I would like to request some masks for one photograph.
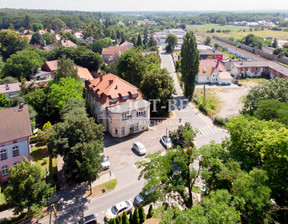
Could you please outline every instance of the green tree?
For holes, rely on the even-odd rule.
[[[51,98],[55,103],[55,107],[60,110],[61,110],[68,101],[68,100],[72,98],[77,99],[82,99],[83,91],[83,87],[81,82],[69,77],[66,78],[60,78],[59,82],[57,83],[53,83],[50,88],[51,93],[50,91],[49,98]]]
[[[20,77],[27,78],[25,79],[29,80],[29,74],[37,72],[38,68],[42,66],[43,62],[43,58],[40,55],[33,51],[27,49],[25,50],[16,52],[15,54],[11,55],[11,56],[6,62],[3,69],[2,70],[2,74],[6,76],[8,75],[11,76],[18,78],[20,81]]]
[[[211,43],[211,37],[209,36],[207,36],[205,42],[206,45],[210,45]]]
[[[55,189],[50,186],[50,184],[47,184],[42,173],[40,166],[31,164],[25,157],[23,162],[15,167],[11,167],[9,170],[9,176],[8,178],[9,184],[4,191],[5,198],[8,203],[14,208],[14,213],[17,214],[22,213],[26,208],[28,211],[28,213],[32,213],[36,212],[40,210],[45,206]]]
[[[268,223],[271,219],[268,211],[270,210],[271,206],[270,194],[271,192],[270,188],[267,185],[268,181],[268,177],[265,171],[257,169],[254,169],[248,173],[250,174],[239,175],[233,183],[232,192],[233,195],[238,202],[242,211],[242,217],[246,222],[253,223]]]
[[[56,18],[52,20],[52,29],[57,33],[59,33],[61,29],[65,28],[66,26],[66,25],[60,18]]]
[[[273,48],[277,48],[278,46],[278,42],[277,38],[274,38],[272,46]]]
[[[28,43],[26,39],[21,37],[17,32],[10,30],[1,30],[0,33],[0,53],[3,57],[5,60],[11,55],[28,47]]]
[[[59,154],[63,156],[64,164],[63,168],[66,176],[69,181],[77,182],[79,183],[88,181],[89,184],[97,178],[100,171],[102,170],[101,165],[101,158],[99,154],[103,151],[103,126],[95,123],[93,118],[89,118],[85,115],[80,115],[78,116],[68,116],[64,122],[60,122],[53,126],[54,131],[49,140],[48,146],[54,154]]]
[[[122,217],[121,216],[117,216],[116,219],[116,224],[122,224]]]
[[[103,48],[107,48],[112,45],[111,39],[109,38],[105,38],[100,40],[95,40],[91,46],[92,50],[96,53],[102,54],[102,50]]]
[[[61,79],[59,78],[64,78],[69,77],[73,78],[77,80],[79,80],[78,74],[78,70],[73,61],[74,60],[72,60],[68,58],[68,60],[65,56],[58,60],[58,69],[55,73],[55,78],[53,79],[57,82]]]
[[[174,86],[172,78],[166,69],[165,69],[156,68],[150,71],[149,71],[144,75],[143,79],[140,84],[140,89],[147,99],[156,99],[160,100],[160,103],[157,103],[156,107],[156,111],[154,111],[155,109],[153,104],[151,104],[151,114],[155,115],[156,116],[166,116],[168,115],[170,111],[169,105],[168,101],[169,99],[173,99],[173,96],[172,96],[175,92]],[[165,105],[166,109],[161,108]]]
[[[166,212],[162,212],[163,214],[161,224],[171,224],[184,223],[195,224],[202,223],[200,224],[221,223],[232,224],[236,223],[240,223],[240,213],[236,209],[230,193],[226,190],[218,190],[211,193],[209,197],[208,196],[203,198],[200,203],[187,210],[181,211],[178,207],[173,209],[169,208]]]
[[[6,76],[5,79],[4,77],[0,83],[2,84],[6,84],[15,83],[19,82],[19,80],[11,76]]]
[[[65,117],[65,115],[68,115],[74,111],[79,109],[80,110],[79,115],[81,114],[83,115],[87,115],[86,112],[85,103],[84,99],[80,98],[70,98],[67,103],[64,105],[62,110],[60,111],[62,116]]]
[[[173,52],[178,40],[177,41],[177,36],[175,34],[171,33],[169,33],[166,38],[165,42],[168,44],[166,48],[166,50],[168,53]]]
[[[185,150],[179,147],[175,150],[169,150],[164,156],[160,156],[160,153],[151,154],[147,155],[148,161],[141,161],[136,163],[137,167],[142,169],[139,176],[139,179],[143,177],[146,180],[145,189],[153,189],[153,198],[158,199],[161,201],[166,201],[167,197],[176,200],[180,204],[185,206],[189,208],[193,206],[193,202],[192,189],[194,185],[196,180],[200,174],[200,167],[196,170],[192,165],[196,158],[198,158],[198,151],[194,148],[190,147]]]
[[[144,223],[145,221],[146,216],[143,206],[140,206],[139,209],[139,214],[140,224]]]
[[[31,41],[30,39],[30,44],[36,45],[45,46],[46,44],[45,40],[42,38],[41,34],[38,33],[40,32],[35,32],[32,36]]]
[[[32,28],[34,32],[38,32],[39,30],[43,30],[44,29],[43,24],[39,23],[32,23]]]
[[[128,73],[129,67],[128,68],[131,59],[136,55],[136,53],[134,49],[130,49],[121,54],[121,55],[118,62],[117,67],[117,74],[121,77],[125,79],[125,80],[129,82],[129,79],[125,73]]]
[[[138,34],[137,42],[137,46],[142,46],[142,39],[140,34]]]
[[[0,108],[6,108],[10,107],[10,102],[6,95],[7,94],[1,93],[0,94]]]
[[[124,212],[122,218],[122,224],[130,224],[128,217],[126,213],[127,212]]]
[[[282,102],[288,103],[288,95],[284,93],[288,92],[288,80],[283,78],[275,78],[277,79],[266,80],[261,82],[256,86],[251,87],[244,101],[243,111],[244,113],[253,114],[253,112],[257,110],[258,105],[259,101],[272,99],[277,101]]]
[[[45,41],[47,45],[50,45],[56,43],[57,41],[55,36],[48,32],[47,32],[43,34],[42,33],[42,37]]]
[[[199,71],[199,67],[200,59],[199,50],[197,49],[197,45],[196,38],[193,32],[189,30],[184,37],[184,41],[181,47],[181,69],[183,81],[184,83],[185,95],[191,97],[193,94],[195,86],[195,78]]]
[[[137,207],[136,207],[133,214],[133,224],[140,224],[139,212]]]
[[[133,224],[133,212],[131,210],[129,217],[129,223],[132,224]]]
[[[169,134],[169,138],[170,136],[173,146],[175,147],[179,146],[183,148],[188,146],[188,147],[192,144],[195,137],[196,137],[197,131],[193,130],[191,123],[187,122],[183,125],[182,124],[178,126],[177,130],[171,131]]]
[[[154,33],[152,32],[151,31],[148,42],[148,47],[158,46],[157,45],[157,43],[155,39],[154,38]]]
[[[30,15],[26,15],[24,19],[24,27],[29,30],[31,27],[31,20],[29,16]]]
[[[143,44],[144,46],[148,44],[148,26],[146,25],[144,29],[143,42]]]
[[[152,217],[154,213],[153,207],[151,203],[148,210],[147,219]]]

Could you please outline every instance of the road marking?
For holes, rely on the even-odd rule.
[[[211,134],[218,133],[218,132],[217,130],[213,128],[208,125],[204,126],[203,126],[199,128],[198,127],[199,134],[198,132],[197,137],[203,137]]]

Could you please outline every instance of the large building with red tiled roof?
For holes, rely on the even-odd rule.
[[[107,131],[114,137],[123,137],[130,134],[146,130],[149,124],[150,116],[150,103],[144,99],[144,96],[140,90],[136,87],[117,76],[109,73],[86,83],[87,95],[87,100],[91,113],[95,118],[98,123],[102,123],[106,131]]]
[[[9,168],[23,161],[24,157],[30,161],[29,137],[32,133],[30,121],[28,109],[28,105],[22,105],[19,107],[14,107],[0,110],[0,172],[0,182],[6,182],[9,172]]]
[[[229,72],[227,72],[225,66],[221,63],[220,59],[206,59],[204,60],[200,60],[199,71],[199,72],[196,76],[195,81],[199,84],[213,84],[226,85],[230,85],[232,82],[232,78]]]
[[[109,63],[115,59],[115,58],[120,57],[120,55],[126,51],[131,48],[134,48],[134,45],[131,43],[126,41],[119,46],[110,46],[107,48],[103,48],[102,51],[102,56],[103,60],[105,63]]]

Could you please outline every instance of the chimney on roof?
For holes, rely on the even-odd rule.
[[[103,81],[103,76],[101,74],[100,78],[100,82]]]
[[[115,89],[116,90],[118,86],[116,84]]]
[[[109,84],[110,86],[113,82],[113,80],[109,80]]]

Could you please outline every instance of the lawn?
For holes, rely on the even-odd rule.
[[[250,31],[250,27],[228,25],[223,26],[215,24],[206,24],[204,25],[188,25],[187,27],[193,30],[193,31],[197,31],[206,34],[211,35],[215,35],[226,38],[233,37],[234,37],[235,40],[240,39],[247,36],[250,33],[260,37],[270,37],[277,38],[285,40],[288,38],[288,32],[282,31],[275,31],[266,29],[264,30],[258,29],[260,30],[254,31],[254,27],[253,29],[252,27],[253,31]],[[216,33],[218,32],[210,33],[206,33],[206,31],[210,31],[214,27],[215,31],[219,29],[222,31],[223,30],[231,30],[231,32],[229,33]]]
[[[39,147],[35,146],[29,151],[31,152],[32,162],[34,162],[36,164],[41,166],[42,168],[43,176],[49,169],[49,154],[47,150],[47,146],[41,146]],[[57,169],[57,160],[58,159],[54,158],[52,160],[53,173],[56,173]]]
[[[5,204],[6,204],[6,199],[5,201],[4,194],[2,193],[0,193],[0,205]]]
[[[208,114],[210,115],[214,114],[214,115],[218,113],[220,109],[220,100],[216,97],[213,89],[206,88],[206,107],[208,110]],[[197,97],[198,104],[198,108],[200,104],[203,104],[204,92],[205,91],[201,88],[196,88],[194,92],[193,97]]]
[[[118,182],[117,179],[113,179],[113,180],[107,182],[100,185],[99,185],[92,187],[92,194],[90,194],[90,187],[86,192],[86,193],[89,197],[93,198],[108,192],[113,191],[116,186]]]

